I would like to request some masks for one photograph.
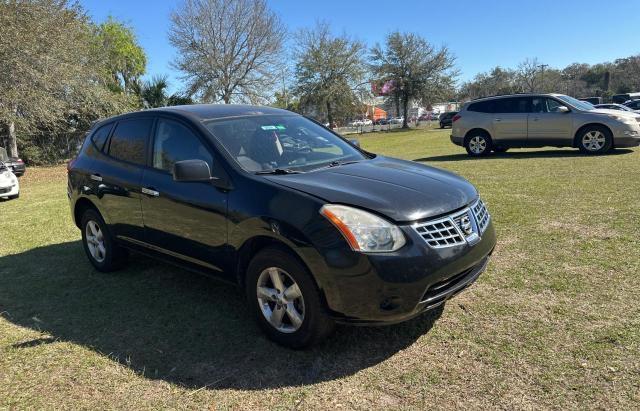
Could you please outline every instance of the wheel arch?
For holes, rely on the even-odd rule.
[[[262,235],[259,235],[246,239],[240,247],[237,254],[236,275],[237,282],[242,286],[244,286],[246,271],[253,256],[265,249],[270,247],[277,248],[291,255],[295,258],[311,273],[308,265],[294,249],[294,248],[281,239],[272,236]],[[313,274],[310,275],[314,278]]]
[[[311,269],[310,265],[303,259],[300,253],[296,252],[295,248],[281,239],[275,237],[263,235],[257,235],[246,240],[238,250],[237,256],[236,273],[236,281],[243,289],[246,284],[246,276],[248,267],[251,260],[257,253],[267,248],[276,248],[290,255],[298,261],[308,272],[320,295],[323,305],[327,308],[329,308],[325,293],[318,280]]]
[[[75,225],[79,228],[81,228],[80,226],[83,213],[89,209],[93,209],[98,213],[104,218],[97,207],[92,201],[85,197],[81,197],[76,201],[74,205],[74,209],[73,213]]]
[[[470,130],[465,134],[464,139],[465,141],[474,134],[479,133],[479,132],[485,135],[493,142],[493,138],[490,132],[484,128],[478,127],[477,127]]]
[[[610,127],[605,124],[601,123],[600,123],[590,122],[592,123],[587,123],[578,128],[574,135],[573,142],[573,147],[578,149],[579,145],[579,139],[582,132],[586,129],[590,127],[601,127],[606,129],[609,133],[613,144],[615,143],[613,139],[613,132]]]

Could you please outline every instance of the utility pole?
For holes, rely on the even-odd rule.
[[[537,66],[541,68],[541,91],[544,92],[544,71],[547,66],[548,68],[548,64],[539,64],[541,65]]]

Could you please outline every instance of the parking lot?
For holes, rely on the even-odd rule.
[[[640,149],[617,150],[604,156],[586,157],[571,149],[511,150],[507,153],[474,159],[448,141],[449,130],[420,130],[365,133],[358,137],[365,149],[451,170],[474,182],[491,210],[499,241],[488,269],[473,286],[439,310],[403,324],[381,328],[339,327],[333,339],[308,351],[290,351],[269,341],[251,320],[241,293],[232,287],[150,260],[138,259],[126,270],[106,275],[92,270],[83,252],[78,229],[71,222],[66,195],[65,167],[30,168],[22,181],[21,199],[0,203],[4,230],[0,238],[0,408],[120,408],[251,408],[256,409],[407,408],[476,408],[633,409],[640,400],[640,310],[635,302],[640,299],[638,250]]]

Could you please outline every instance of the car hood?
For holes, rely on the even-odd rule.
[[[2,170],[0,172],[0,186],[3,187],[9,186],[14,184],[13,181],[15,180],[15,176],[10,171]]]
[[[478,194],[474,186],[464,179],[452,173],[417,163],[379,156],[374,159],[298,174],[264,176],[270,181],[317,197],[331,203],[345,204],[371,210],[386,216],[398,222],[405,222],[434,217],[462,208],[477,198]]]
[[[595,110],[590,110],[589,113],[599,114],[606,115],[615,115],[621,117],[637,118],[639,113],[626,111],[609,109],[593,109]]]

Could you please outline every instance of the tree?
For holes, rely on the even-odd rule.
[[[441,94],[450,92],[453,88],[453,84],[457,73],[454,67],[454,58],[447,47],[435,48],[419,35],[412,33],[401,33],[396,31],[387,35],[384,47],[377,44],[371,49],[371,71],[380,79],[386,81],[393,81],[400,100],[404,117],[403,128],[407,128],[408,112],[409,103],[413,100],[420,101],[425,101],[438,98]]]
[[[489,72],[477,74],[472,81],[463,83],[458,94],[462,98],[478,98],[502,94],[509,94],[517,92],[516,75],[514,71],[510,69],[505,69],[497,66]]]
[[[136,37],[132,29],[124,24],[109,16],[108,20],[96,27],[96,36],[97,46],[95,52],[100,55],[104,60],[104,68],[108,86],[111,90],[128,93],[133,91],[135,84],[145,71],[146,65],[146,56],[142,47],[138,45]]]
[[[126,96],[112,93],[104,87],[104,59],[95,52],[96,40],[92,25],[82,8],[75,3],[71,4],[65,0],[12,0],[0,2],[0,128],[5,130],[11,155],[17,157],[19,149],[23,151],[22,157],[28,161],[41,162],[55,161],[70,153],[93,121],[98,118],[130,110],[135,102]]]
[[[321,112],[326,112],[327,119],[330,124],[334,124],[336,114],[343,119],[351,115],[357,108],[358,100],[355,91],[364,85],[363,81],[366,70],[364,59],[365,48],[364,44],[345,35],[333,36],[327,23],[318,23],[314,29],[305,29],[298,32],[296,38],[296,48],[294,53],[295,63],[295,82],[294,93],[299,97],[301,105],[307,108],[312,107]]]
[[[163,107],[167,105],[169,97],[167,95],[167,89],[169,85],[166,76],[154,76],[150,81],[142,81],[137,92],[141,99],[143,107],[148,108],[152,108]]]
[[[279,17],[268,8],[265,0],[184,0],[181,7],[172,13],[169,40],[177,50],[179,55],[174,62],[174,67],[183,72],[188,94],[198,96],[202,100],[208,102],[222,101],[227,104],[233,101],[257,102],[272,94],[271,90],[280,61],[286,30]]]
[[[168,97],[167,102],[167,106],[189,105],[194,104],[194,100],[190,97],[179,93],[175,93]]]

